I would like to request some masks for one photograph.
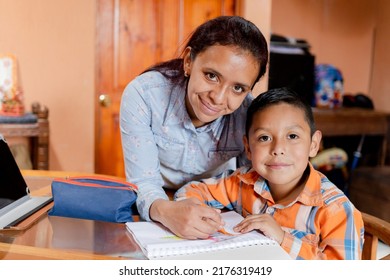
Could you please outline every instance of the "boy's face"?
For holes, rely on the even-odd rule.
[[[252,125],[249,131],[249,140],[244,136],[244,142],[248,158],[252,161],[252,166],[263,178],[267,180],[270,186],[295,187],[299,182],[308,164],[309,157],[314,157],[317,153],[321,139],[321,131],[316,131],[312,138],[309,125],[305,119],[304,111],[301,109],[286,103],[278,103],[254,114]]]

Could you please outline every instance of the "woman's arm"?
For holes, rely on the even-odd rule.
[[[174,198],[176,200],[182,200],[188,198],[195,198],[200,201],[204,204],[210,206],[214,208],[221,209],[226,208],[232,211],[237,203],[238,197],[239,179],[234,174],[232,170],[227,170],[216,177],[204,179],[200,181],[193,181],[188,183],[176,192]]]
[[[122,145],[125,164],[125,171],[127,180],[137,185],[138,187],[137,207],[142,218],[150,221],[149,212],[150,205],[157,199],[169,199],[162,187],[164,183],[160,173],[158,152],[151,126],[152,111],[148,102],[148,97],[138,80],[133,80],[126,88],[122,96],[120,112],[120,124]]]

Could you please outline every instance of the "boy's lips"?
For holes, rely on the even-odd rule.
[[[286,167],[289,167],[290,165],[291,164],[283,163],[267,163],[266,166],[270,168],[278,169]]]

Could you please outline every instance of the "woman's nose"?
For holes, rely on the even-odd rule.
[[[213,101],[214,103],[218,105],[223,104],[227,96],[229,88],[228,86],[218,86],[220,87],[215,87],[212,91],[210,95],[210,97]]]

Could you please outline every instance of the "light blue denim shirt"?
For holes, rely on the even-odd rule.
[[[149,220],[149,207],[157,198],[168,199],[163,188],[177,189],[189,181],[217,175],[228,169],[236,169],[237,158],[239,166],[247,163],[242,139],[245,132],[245,124],[246,110],[253,98],[250,93],[242,104],[233,114],[221,117],[207,125],[197,128],[192,123],[185,107],[185,89],[173,84],[158,72],[147,72],[137,77],[127,85],[122,96],[120,112],[120,126],[125,165],[126,179],[138,186],[137,207],[142,219]]]

